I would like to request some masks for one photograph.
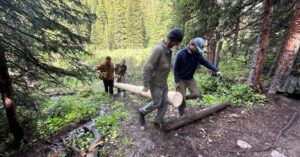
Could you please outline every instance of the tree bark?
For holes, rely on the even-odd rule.
[[[269,43],[269,35],[271,23],[271,18],[273,11],[273,0],[267,0],[265,1],[264,18],[261,33],[259,47],[257,62],[256,66],[255,67],[255,71],[253,76],[252,85],[255,90],[259,92],[263,91],[262,90],[261,79],[261,69],[262,71],[264,61],[266,57],[266,53],[267,47]]]
[[[163,131],[170,131],[174,129],[178,129],[179,128],[187,125],[195,121],[205,117],[208,115],[209,115],[223,109],[229,105],[231,101],[231,99],[229,99],[219,104],[203,109],[195,113],[178,118],[171,121],[166,124],[163,129],[165,130]]]
[[[278,62],[279,57],[285,43],[285,41],[282,41],[276,52],[276,57],[275,57],[270,69],[268,75],[266,76],[271,77],[272,77],[273,74],[275,70],[276,66]],[[287,31],[285,31],[285,33],[284,37],[288,36],[287,35]]]
[[[231,57],[233,57],[237,54],[238,48],[238,42],[239,28],[240,19],[238,17],[236,20],[234,33],[233,46]]]
[[[298,0],[295,5],[294,8],[294,14],[292,19],[290,25],[283,49],[280,55],[275,72],[275,73],[268,91],[268,94],[275,94],[279,88],[281,84],[281,82],[284,82],[287,78],[291,71],[293,66],[294,60],[296,58],[300,43],[300,0]]]
[[[219,38],[218,36],[219,40],[217,52],[215,56],[214,64],[217,68],[220,60],[220,54],[222,50],[222,46],[224,41],[224,36],[225,26],[225,22],[222,27],[222,29],[219,33]]]
[[[216,45],[216,37],[217,29],[216,31],[217,27],[217,24],[214,24],[211,29],[211,33],[209,43],[209,57],[208,55],[209,61],[210,63],[214,64],[215,53]]]
[[[16,116],[16,112],[12,88],[11,81],[8,71],[7,61],[5,57],[5,50],[0,44],[0,90],[2,98],[3,103],[5,108],[8,121],[10,130],[11,132],[14,136],[14,144],[17,146],[19,146],[21,141],[22,140],[24,136],[24,132],[18,121]]]

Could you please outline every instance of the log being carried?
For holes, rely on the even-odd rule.
[[[138,86],[129,84],[119,83],[114,83],[114,86],[118,88],[123,89],[136,94],[151,98],[151,94],[150,91],[146,92],[144,92],[142,91],[143,87],[142,86]],[[183,100],[183,97],[181,93],[172,91],[169,91],[168,93],[168,97],[169,101],[173,106],[178,107],[180,106]]]

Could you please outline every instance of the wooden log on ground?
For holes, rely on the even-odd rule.
[[[97,157],[98,149],[100,148],[97,146],[101,146],[103,145],[103,141],[101,141],[101,136],[99,132],[95,129],[92,129],[88,127],[84,127],[84,130],[92,133],[94,136],[93,142],[91,143],[87,151],[86,156],[87,157]]]
[[[147,97],[151,98],[151,94],[150,91],[146,92],[144,92],[142,91],[143,87],[142,86],[138,86],[129,84],[119,83],[114,83],[114,86],[121,89],[126,90],[133,93]],[[173,106],[178,107],[180,106],[183,100],[183,97],[181,93],[172,91],[169,91],[168,94],[169,101]]]
[[[206,108],[199,111],[195,113],[183,116],[179,118],[177,118],[167,123],[163,128],[164,131],[169,131],[180,128],[181,127],[185,126],[195,121],[205,117],[208,115],[209,115],[223,109],[229,105],[231,100],[232,99],[229,99],[219,104],[209,107]]]

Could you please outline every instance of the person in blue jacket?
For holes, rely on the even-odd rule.
[[[194,99],[198,97],[200,97],[200,92],[199,92],[195,81],[193,77],[194,74],[198,64],[201,64],[217,73],[218,76],[222,76],[222,75],[218,68],[216,67],[203,57],[202,54],[204,51],[203,49],[205,45],[205,43],[204,39],[200,38],[195,38],[189,42],[188,46],[182,49],[176,54],[174,66],[174,71],[175,85],[176,91],[181,93],[182,94],[184,99],[183,100],[182,104],[178,107],[179,114],[181,117],[184,113],[184,110],[186,106],[186,99]],[[186,96],[186,88],[188,88],[190,92]]]

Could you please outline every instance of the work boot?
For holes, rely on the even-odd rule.
[[[144,126],[145,124],[145,117],[144,119],[145,115],[142,113],[141,109],[138,110],[139,122],[141,126]]]
[[[186,105],[186,103],[184,102],[178,107],[179,115],[182,116],[183,116]]]
[[[165,120],[163,120],[159,122],[155,122],[153,123],[155,127],[159,128],[163,128],[167,123],[167,121]]]

